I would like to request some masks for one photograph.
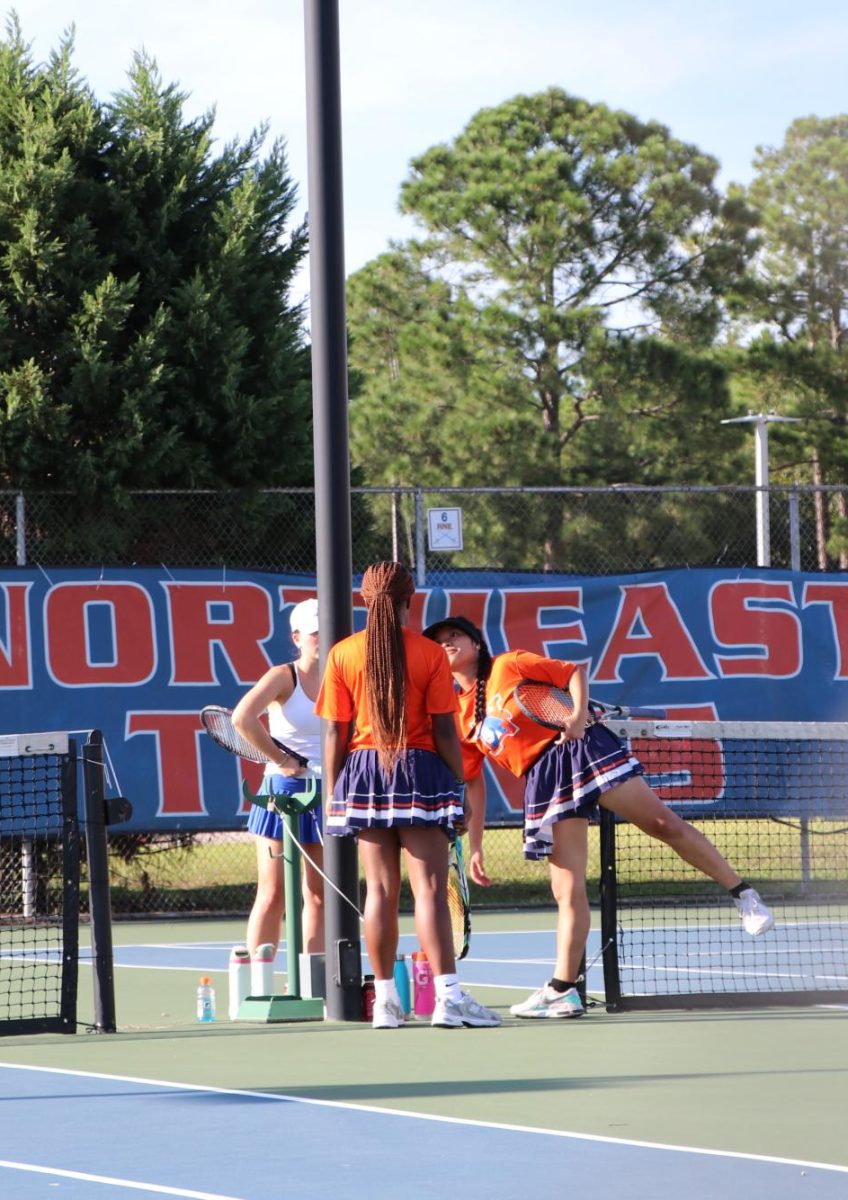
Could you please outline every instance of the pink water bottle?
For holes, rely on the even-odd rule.
[[[414,1001],[413,1006],[416,1016],[429,1016],[433,1013],[435,1006],[435,985],[432,970],[426,955],[423,951],[415,951],[412,956],[412,966]]]

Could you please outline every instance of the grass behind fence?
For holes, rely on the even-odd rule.
[[[200,834],[186,843],[160,834],[126,862],[120,856],[128,847],[120,836],[113,837],[110,866],[114,915],[167,913],[244,915],[253,903],[256,875],[256,850],[252,838],[245,833]],[[801,829],[778,821],[696,821],[740,874],[773,898],[844,892],[848,846],[848,830],[834,822],[816,821],[809,823],[807,868],[803,867]],[[472,902],[477,907],[531,907],[551,904],[547,864],[523,860],[520,828],[492,828],[485,832],[484,849],[487,871],[495,882],[488,890],[472,885]],[[714,895],[714,885],[665,846],[628,826],[621,836],[628,852],[619,854],[619,879],[629,892],[669,899]],[[597,902],[600,870],[597,828],[590,829],[588,885],[591,902]],[[408,912],[411,908],[411,896],[404,877],[401,905]]]

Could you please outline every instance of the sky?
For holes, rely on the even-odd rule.
[[[413,236],[417,228],[397,211],[398,194],[412,158],[433,145],[455,139],[477,110],[555,85],[581,97],[664,123],[677,137],[715,156],[721,162],[720,184],[750,181],[757,146],[779,146],[794,118],[848,112],[848,3],[838,0],[714,0],[698,5],[680,0],[606,0],[600,5],[581,0],[339,0],[345,209],[345,264],[350,274],[386,249],[390,241]],[[45,59],[69,25],[75,26],[75,65],[102,101],[124,87],[134,51],[143,50],[155,59],[166,83],[176,82],[188,94],[187,117],[216,108],[215,134],[223,143],[268,121],[271,137],[283,136],[300,199],[298,216],[308,209],[303,0],[17,0],[23,34],[38,61]],[[296,300],[308,295],[308,267],[296,284]]]

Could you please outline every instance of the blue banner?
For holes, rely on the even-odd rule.
[[[145,831],[237,829],[245,826],[242,774],[254,788],[262,771],[225,754],[203,735],[198,713],[206,703],[230,707],[272,665],[293,657],[288,621],[291,606],[315,592],[309,577],[208,570],[6,568],[0,572],[0,733],[102,729],[114,774],[113,785],[133,802],[133,820],[122,829]],[[848,721],[848,581],[845,576],[758,569],[734,570],[691,569],[602,578],[498,573],[459,573],[415,594],[410,623],[416,629],[449,614],[465,614],[486,631],[493,653],[516,647],[586,664],[592,695],[602,701],[662,707],[670,717],[695,720]],[[495,821],[516,820],[521,810],[521,782],[491,772],[488,816]],[[354,590],[355,628],[364,626],[364,605]]]

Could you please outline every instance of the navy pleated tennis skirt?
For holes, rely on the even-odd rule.
[[[524,817],[524,857],[533,860],[544,859],[551,854],[553,843],[553,827],[558,821],[572,817],[597,818],[599,796],[631,778],[645,774],[642,765],[629,751],[621,740],[600,722],[589,726],[582,738],[561,743],[553,742],[525,774]]]
[[[337,780],[326,817],[325,828],[328,835],[344,836],[355,834],[363,829],[418,825],[442,828],[450,835],[463,814],[461,788],[451,771],[436,753],[421,749],[408,749],[388,778],[384,773],[375,750],[364,749],[352,752],[348,757]]]

